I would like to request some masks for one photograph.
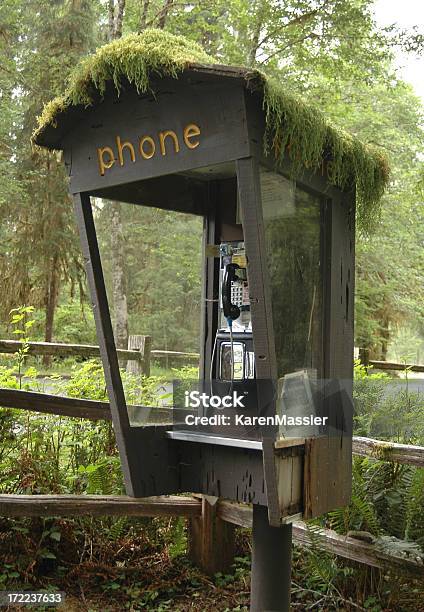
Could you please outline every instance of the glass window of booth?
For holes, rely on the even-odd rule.
[[[295,371],[307,370],[312,378],[322,377],[323,355],[323,198],[305,190],[276,172],[261,168],[260,177],[267,267],[269,271],[277,368],[277,374],[279,378]]]

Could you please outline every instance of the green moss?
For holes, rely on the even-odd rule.
[[[300,99],[287,93],[280,84],[255,71],[248,74],[249,81],[255,76],[263,89],[266,126],[264,142],[265,152],[274,156],[278,165],[288,152],[293,175],[298,176],[305,167],[315,171],[321,168],[325,160],[328,181],[344,191],[356,185],[358,222],[359,229],[368,230],[378,215],[380,199],[388,182],[389,172],[387,160],[381,150],[364,144],[347,133],[329,124],[319,110],[306,104]],[[48,103],[39,118],[39,124],[33,136],[34,141],[50,125],[55,126],[59,115],[71,106],[88,106],[99,100],[104,93],[108,82],[113,82],[118,93],[124,80],[130,81],[141,94],[150,90],[150,76],[169,76],[175,78],[191,63],[217,63],[199,45],[181,36],[176,36],[160,30],[147,30],[139,35],[132,35],[105,45],[81,62],[72,73],[68,86],[64,94]]]

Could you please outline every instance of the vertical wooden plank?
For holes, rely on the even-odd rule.
[[[206,574],[211,575],[229,570],[234,561],[235,545],[235,525],[224,521],[217,516],[218,502],[218,498],[213,498],[204,495],[202,498],[202,515],[199,517],[194,517],[190,520],[189,529],[189,555],[192,561],[202,569]]]
[[[329,306],[331,310],[331,319],[328,332],[330,349],[329,354],[329,368],[328,377],[335,383],[331,385],[338,388],[338,399],[330,405],[330,417],[337,430],[337,435],[330,431],[328,454],[329,465],[327,487],[328,508],[338,507],[349,503],[351,490],[352,434],[352,409],[348,404],[352,395],[354,335],[355,222],[355,195],[339,192],[339,196],[332,199],[331,248],[331,298]]]
[[[292,455],[276,458],[277,465],[278,483],[279,502],[281,514],[287,514],[291,505],[292,491],[292,482],[293,460]]]
[[[120,455],[126,490],[129,495],[134,495],[135,475],[137,460],[134,445],[131,444],[131,432],[124,392],[119,368],[102,268],[95,228],[91,203],[89,195],[77,193],[73,196],[82,249],[84,257],[97,334],[109,398],[113,424]]]
[[[331,468],[329,464],[329,439],[326,435],[322,437],[312,438],[307,439],[305,443],[304,472],[304,476],[303,480],[304,484],[303,496],[304,506],[303,515],[305,519],[313,518],[322,514],[331,508],[328,504],[328,479]]]
[[[126,366],[126,371],[134,375],[140,376],[142,372],[142,361],[144,350],[144,336],[137,334],[132,334],[128,336],[128,349],[134,350],[138,350],[140,354],[139,360],[128,360]]]
[[[262,414],[270,413],[270,406],[275,410],[275,399],[272,395],[272,383],[276,383],[277,376],[274,337],[273,330],[270,285],[266,261],[265,243],[261,199],[259,167],[256,159],[251,157],[237,160],[237,168],[238,188],[243,229],[248,265],[247,270],[248,274],[254,349],[255,355],[256,376],[258,380],[258,399],[259,409]],[[280,525],[280,512],[278,495],[277,476],[274,453],[274,446],[275,434],[268,434],[263,440],[263,457],[269,519],[272,526]]]
[[[329,417],[325,434],[320,438],[307,440],[304,472],[304,514],[306,518],[317,516],[331,509],[347,504],[350,498],[351,484],[351,454],[352,412],[351,407],[353,362],[354,257],[354,195],[333,191],[333,198],[327,202],[324,220],[324,256],[326,273],[324,279],[324,377],[326,381],[323,406],[325,415]]]
[[[143,360],[142,363],[142,374],[146,377],[150,377],[151,363],[152,336],[144,336]]]
[[[146,376],[150,376],[150,363],[151,341],[151,336],[147,336],[137,334],[128,336],[128,350],[138,350],[140,353],[140,360],[131,359],[133,360],[128,360],[126,368],[127,372],[136,375],[144,374]]]
[[[216,234],[217,230],[216,215],[216,184],[212,180],[208,185],[208,191],[207,195],[204,199],[204,207],[205,211],[203,239],[203,281],[202,290],[201,319],[201,337],[203,340],[201,348],[200,361],[200,380],[209,381],[211,368],[211,360],[212,354],[218,322],[218,306],[219,266],[218,259],[211,257],[206,257],[206,246],[209,244],[215,244],[217,238]]]

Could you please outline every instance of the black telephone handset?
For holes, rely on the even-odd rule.
[[[239,264],[231,263],[226,265],[225,270],[222,288],[222,302],[223,312],[226,319],[235,320],[240,316],[240,308],[236,305],[231,303],[231,283],[236,280],[236,270],[240,268]]]

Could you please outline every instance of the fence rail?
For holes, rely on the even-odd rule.
[[[353,437],[353,453],[357,455],[370,457],[381,460],[404,464],[413,465],[417,467],[424,467],[424,447],[383,441],[362,437]]]
[[[70,517],[77,516],[132,516],[147,517],[166,516],[181,516],[200,521],[205,507],[201,499],[187,496],[162,496],[138,499],[125,496],[81,495],[25,495],[3,494],[0,497],[0,516],[9,517],[40,516]],[[397,572],[403,572],[418,577],[424,577],[424,565],[417,559],[400,557],[383,551],[374,545],[352,537],[342,536],[329,529],[314,530],[314,535],[312,539],[307,524],[297,520],[293,525],[293,536],[295,544],[306,547],[317,546],[321,549],[346,559],[370,566],[382,568],[389,568]],[[216,516],[218,520],[234,525],[248,528],[252,527],[252,507],[223,500],[218,500],[216,507]],[[202,545],[206,535],[201,530],[197,532],[198,544],[190,544],[192,549]],[[215,555],[219,560],[219,551],[215,550]],[[197,531],[189,530],[192,537]]]
[[[111,420],[110,407],[108,402],[75,398],[64,397],[29,391],[0,388],[0,406],[77,418],[84,418],[92,420]],[[390,442],[363,437],[353,436],[352,452],[357,455],[387,461],[424,467],[424,447]],[[155,408],[152,417],[165,417],[170,415],[170,409],[162,408]]]
[[[117,357],[122,361],[127,361],[127,370],[135,374],[143,374],[149,377],[150,371],[151,359],[182,360],[195,364],[199,362],[199,354],[190,352],[177,351],[157,349],[151,349],[151,336],[130,335],[128,341],[128,349],[117,349]],[[34,356],[45,356],[95,358],[100,358],[100,350],[98,345],[73,344],[49,342],[30,342],[26,344],[28,348],[27,354]],[[14,340],[0,339],[0,353],[11,354],[16,353],[22,346],[22,342]]]
[[[120,360],[130,360],[138,362],[148,361],[152,358],[161,359],[184,359],[194,363],[199,361],[199,353],[158,349],[150,349],[151,344],[151,336],[133,335],[129,337],[128,345],[128,349],[117,349],[117,354]],[[27,344],[29,348],[28,354],[32,355],[67,356],[92,357],[100,357],[100,351],[98,345],[89,345],[46,342],[31,342]],[[407,369],[411,371],[424,373],[424,365],[420,364],[409,364],[375,360],[369,359],[368,351],[360,348],[359,353],[361,362],[365,365],[375,367],[376,369],[394,371],[403,371]],[[14,353],[22,347],[22,343],[20,341],[0,339],[0,353]],[[142,350],[132,350],[131,347],[135,338],[139,339],[144,338],[149,339],[150,341],[145,343],[141,341]],[[136,341],[134,346],[139,346]]]
[[[360,363],[361,362],[364,366],[371,366],[375,368],[380,370],[399,371],[409,370],[413,372],[424,372],[424,365],[420,364],[411,364],[401,363],[386,361],[376,360],[370,359],[369,354],[370,353],[369,349],[363,348],[358,349]]]
[[[88,358],[93,357],[100,357],[100,350],[98,346],[94,345],[67,344],[63,343],[38,342],[31,342],[27,344],[28,348],[28,355],[38,355],[59,356],[63,357],[72,356],[84,357]],[[0,353],[16,353],[22,346],[21,341],[7,340],[0,340]],[[140,353],[140,351],[134,350],[117,349],[118,358],[125,360],[133,360],[140,361],[144,358]]]
[[[396,371],[401,371],[408,370],[414,372],[420,372],[424,373],[424,365],[399,363],[384,361],[373,360],[369,360],[367,364],[368,365],[372,366],[377,369],[383,370]]]

